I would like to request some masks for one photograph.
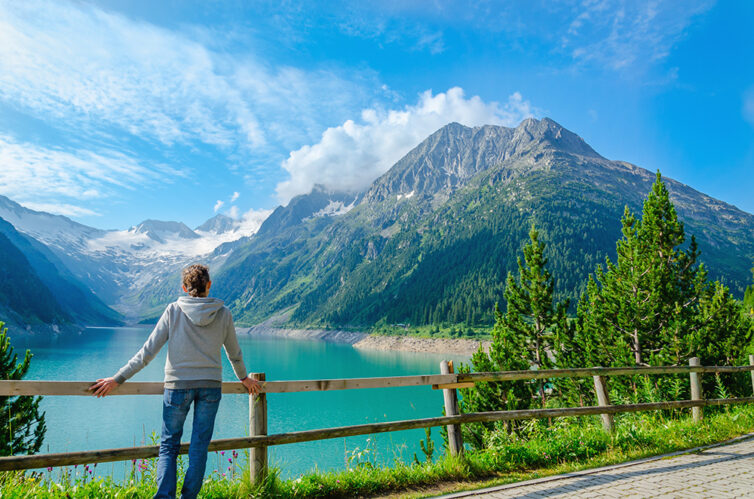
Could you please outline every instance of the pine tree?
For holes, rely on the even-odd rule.
[[[750,316],[754,316],[754,284],[748,286],[745,292],[743,302],[744,309],[746,313]],[[754,268],[752,268],[752,274],[754,278]]]
[[[505,292],[507,307],[503,320],[507,328],[516,336],[524,340],[528,353],[528,360],[535,369],[546,369],[553,366],[547,354],[555,349],[554,327],[558,323],[558,319],[564,317],[568,306],[567,302],[554,306],[553,301],[554,282],[547,268],[547,260],[544,256],[545,245],[539,241],[539,232],[533,226],[529,234],[531,242],[524,247],[524,259],[518,258],[519,277],[515,279],[512,274],[508,274]],[[543,408],[546,403],[544,388],[544,380],[539,380],[539,394]]]
[[[645,201],[641,220],[637,220],[626,206],[622,220],[622,239],[617,242],[617,262],[606,259],[606,269],[598,268],[594,278],[590,278],[578,308],[580,336],[588,345],[592,357],[584,360],[602,366],[678,363],[689,356],[687,336],[693,328],[699,300],[706,284],[706,270],[697,264],[698,250],[693,236],[688,249],[680,249],[685,240],[684,225],[679,220],[666,188],[658,171],[656,181]]]
[[[578,307],[576,327],[567,342],[570,359],[580,355],[587,366],[666,365],[686,364],[689,358],[696,356],[705,364],[735,364],[743,361],[743,354],[750,341],[751,321],[743,312],[742,306],[730,294],[728,288],[717,282],[710,282],[704,265],[698,264],[699,252],[693,235],[686,249],[683,223],[679,221],[667,189],[658,171],[656,180],[644,203],[642,217],[639,221],[626,207],[622,221],[623,238],[617,242],[617,262],[607,260],[605,269],[598,267],[594,277],[590,277]],[[665,389],[678,384],[666,375],[652,384],[656,396],[662,397]],[[615,390],[623,384],[617,379],[611,382]],[[633,386],[635,397],[638,393],[634,379]]]
[[[495,311],[495,323],[492,333],[492,342],[488,352],[481,346],[472,356],[470,365],[461,365],[458,372],[488,372],[522,370],[528,370],[527,351],[523,339],[506,326],[502,312],[496,304]],[[460,412],[480,412],[523,409],[530,408],[532,397],[531,385],[523,381],[501,382],[477,383],[473,388],[461,389]],[[463,440],[475,448],[483,448],[486,433],[496,426],[493,422],[462,425]]]
[[[492,343],[487,354],[481,346],[472,357],[470,366],[462,366],[462,373],[471,370],[476,372],[495,371],[526,370],[532,367],[545,370],[553,365],[548,355],[556,348],[557,327],[565,327],[567,323],[566,312],[569,303],[553,304],[553,279],[546,267],[547,259],[543,257],[545,245],[539,241],[539,233],[533,226],[530,232],[530,242],[523,248],[524,258],[518,260],[519,275],[517,280],[509,273],[506,282],[505,296],[508,308],[504,314],[495,306],[495,323],[492,333]],[[544,381],[534,384],[519,381],[506,383],[479,383],[473,388],[461,390],[463,411],[468,412],[523,409],[531,407],[533,395],[538,394],[542,407],[546,404]],[[463,425],[464,440],[477,448],[484,447],[484,434],[495,426],[491,424]]]
[[[2,429],[0,436],[0,455],[31,454],[38,452],[41,447],[46,430],[44,414],[39,412],[40,397],[20,396],[22,397],[0,397],[0,422]],[[17,363],[18,357],[13,350],[4,323],[0,321],[0,379],[7,380],[21,380],[28,370],[32,356],[31,352],[27,350],[22,363]]]

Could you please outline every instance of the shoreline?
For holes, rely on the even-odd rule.
[[[388,351],[404,351],[424,353],[441,353],[471,355],[477,351],[481,342],[485,350],[488,350],[492,340],[453,339],[451,338],[431,338],[412,336],[368,335],[364,339],[353,345],[353,348]]]
[[[237,328],[237,334],[257,337],[303,339],[348,344],[357,349],[384,351],[401,351],[423,353],[441,353],[470,355],[477,351],[480,343],[488,350],[491,340],[454,339],[448,338],[431,338],[412,336],[379,335],[357,332],[337,330],[309,329],[282,328],[263,323],[255,326],[244,328]]]

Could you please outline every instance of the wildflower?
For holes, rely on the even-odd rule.
[[[233,459],[232,461],[232,458],[228,458],[228,462],[231,463],[232,463]]]
[[[50,472],[51,472],[53,468],[50,466],[51,467],[47,467],[47,471]]]
[[[223,456],[224,456],[225,452],[226,451],[220,451],[220,455]]]

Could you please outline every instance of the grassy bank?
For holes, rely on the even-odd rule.
[[[207,479],[201,497],[214,498],[239,497],[356,497],[395,493],[412,497],[425,497],[434,493],[500,484],[622,462],[649,456],[686,449],[721,441],[754,431],[754,407],[735,407],[708,414],[703,423],[695,424],[688,418],[668,419],[659,414],[625,414],[616,418],[616,433],[611,436],[603,433],[598,417],[577,419],[567,418],[556,420],[549,426],[543,421],[533,421],[526,427],[522,436],[510,436],[500,431],[490,438],[491,447],[484,451],[469,453],[462,460],[443,456],[433,462],[414,464],[396,462],[391,468],[377,467],[367,453],[351,461],[351,469],[338,472],[308,474],[294,480],[281,480],[274,469],[265,483],[252,487],[247,475],[225,476],[217,474]],[[88,478],[84,469],[68,469],[58,476],[48,473],[37,474],[5,473],[1,476],[2,498],[61,497],[102,498],[134,498],[151,497],[155,490],[154,475],[155,461],[151,460],[136,466],[130,480],[119,484],[108,478]]]
[[[374,326],[367,331],[371,334],[393,336],[410,336],[422,338],[468,339],[475,340],[487,340],[491,339],[492,326],[467,326],[463,324],[451,325],[442,324],[438,325],[423,325],[419,326],[403,325],[386,325],[383,324]]]

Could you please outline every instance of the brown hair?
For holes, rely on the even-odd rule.
[[[182,282],[189,295],[193,297],[199,297],[204,295],[208,284],[210,280],[209,269],[207,266],[200,264],[194,264],[182,270]]]

